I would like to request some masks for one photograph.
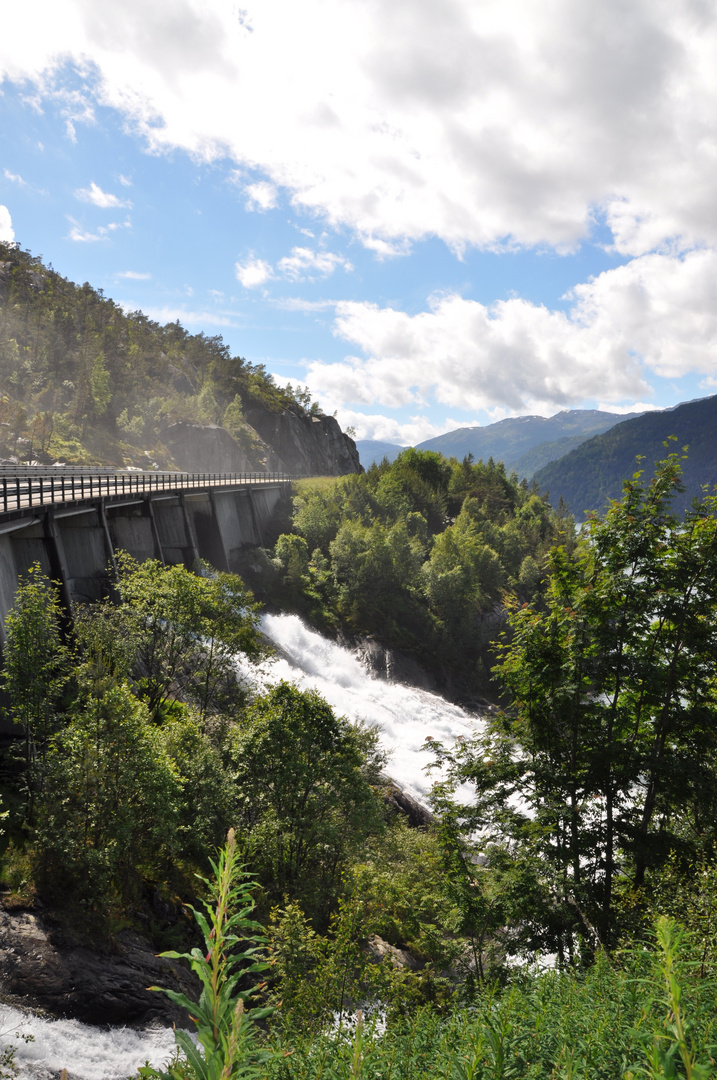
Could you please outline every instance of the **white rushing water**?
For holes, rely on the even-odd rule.
[[[279,651],[279,657],[265,668],[265,681],[274,682],[284,679],[318,691],[338,713],[355,722],[362,720],[379,726],[382,744],[391,754],[387,767],[387,774],[423,802],[433,781],[423,770],[430,757],[420,749],[428,736],[451,745],[457,737],[472,735],[479,719],[433,693],[401,684],[389,682],[370,673],[351,651],[325,638],[309,628],[295,615],[263,615],[260,629]]]
[[[18,1077],[36,1080],[57,1080],[62,1070],[67,1069],[69,1080],[117,1080],[131,1076],[148,1061],[156,1067],[166,1066],[176,1046],[172,1029],[155,1027],[142,1030],[91,1027],[75,1020],[49,1020],[7,1005],[0,1005],[0,1049],[11,1045],[15,1050],[15,1063]],[[32,1037],[31,1042],[18,1038],[17,1034]]]

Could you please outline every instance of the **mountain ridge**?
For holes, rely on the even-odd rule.
[[[603,510],[610,500],[619,497],[624,478],[642,469],[647,481],[654,475],[654,463],[673,451],[680,453],[687,446],[687,457],[683,464],[684,492],[672,500],[675,511],[684,511],[705,486],[710,488],[717,484],[717,395],[678,404],[663,411],[646,413],[624,421],[584,442],[564,456],[537,471],[533,478],[540,488],[549,492],[552,505],[557,505],[561,498],[578,520],[587,512]],[[675,443],[667,442],[674,436]]]

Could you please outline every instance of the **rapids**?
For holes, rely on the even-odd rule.
[[[15,1051],[15,1065],[18,1077],[36,1080],[57,1080],[63,1068],[67,1069],[69,1080],[121,1080],[134,1074],[147,1061],[158,1068],[167,1064],[172,1055],[175,1044],[173,1030],[166,1028],[154,1027],[143,1030],[92,1027],[75,1020],[52,1020],[6,1005],[0,1005],[0,1048],[13,1047]],[[16,1033],[32,1037],[32,1042],[16,1037]]]
[[[261,622],[262,631],[275,647],[279,657],[266,667],[261,678],[265,683],[284,679],[318,691],[338,713],[354,722],[362,720],[379,727],[383,747],[390,755],[386,772],[414,797],[425,803],[432,780],[424,771],[429,756],[420,750],[427,736],[451,744],[457,737],[471,735],[480,719],[433,693],[397,683],[392,683],[369,672],[351,651],[322,636],[305,625],[297,615],[263,615]],[[242,670],[246,678],[252,676],[246,665]]]

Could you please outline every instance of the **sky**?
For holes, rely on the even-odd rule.
[[[717,391],[717,7],[707,0],[540,0],[241,0],[38,0],[21,5],[4,0],[0,44],[0,239],[15,241],[76,282],[88,281],[128,309],[208,335],[221,334],[234,354],[265,365],[279,383],[298,383],[358,436],[411,445],[451,429],[528,413],[547,416],[567,408],[602,408],[617,412],[669,406]]]

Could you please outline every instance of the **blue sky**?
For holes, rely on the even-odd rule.
[[[162,322],[178,319],[191,330],[222,334],[234,353],[266,365],[279,381],[299,382],[360,436],[410,443],[452,428],[528,412],[550,415],[561,407],[662,407],[713,392],[717,375],[717,207],[713,188],[717,140],[717,22],[697,2],[607,3],[591,11],[555,0],[537,8],[527,0],[396,1],[388,8],[371,0],[308,0],[300,7],[278,0],[241,8],[226,0],[41,1],[7,19],[0,51],[0,234],[52,262],[56,270]]]

